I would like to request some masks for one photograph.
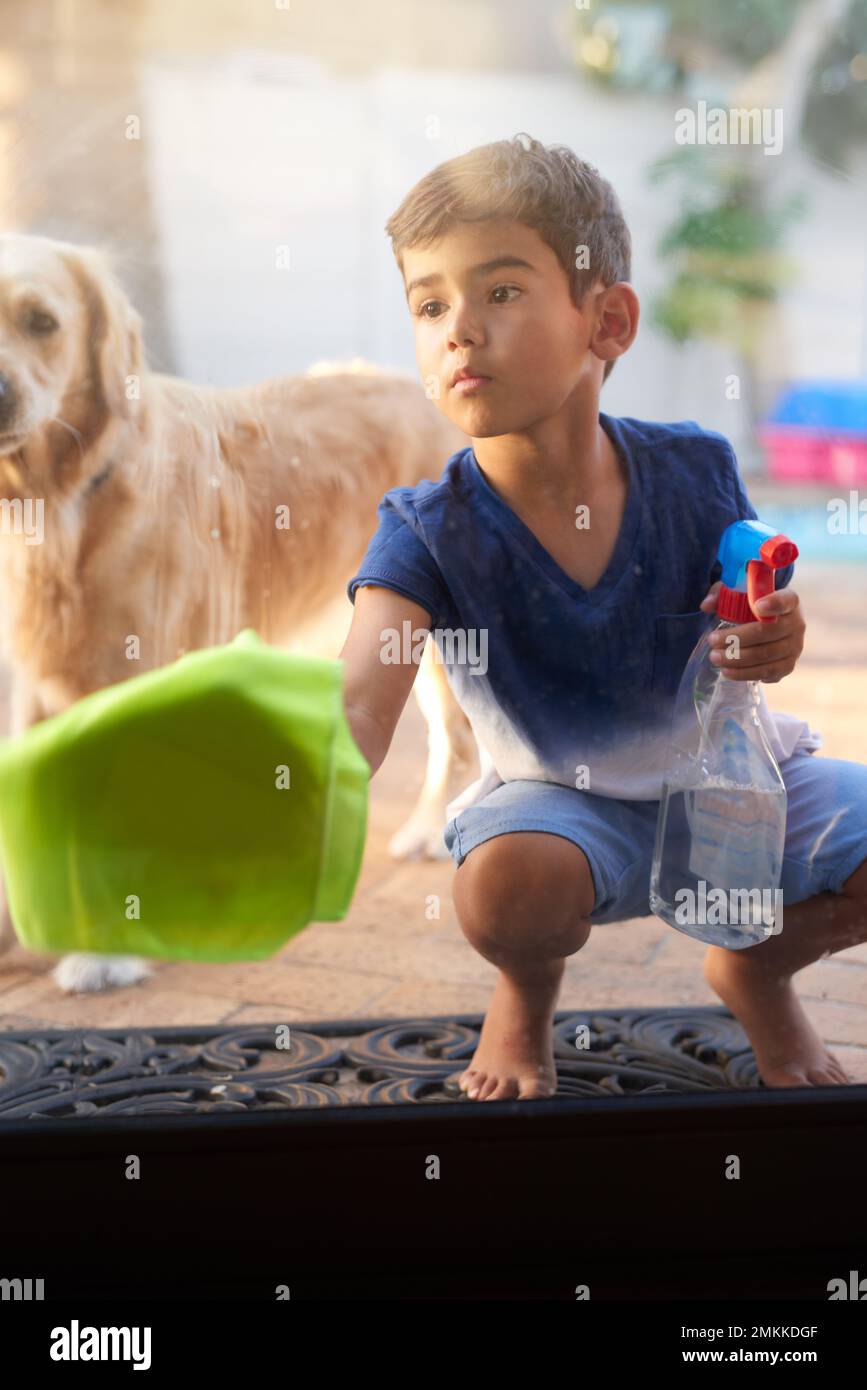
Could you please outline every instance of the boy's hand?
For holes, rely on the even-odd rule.
[[[788,587],[768,595],[757,603],[757,611],[763,615],[774,615],[774,623],[750,622],[715,633],[710,639],[711,649],[720,653],[721,660],[710,659],[727,678],[735,680],[757,680],[775,684],[793,670],[804,645],[805,622],[800,609],[799,596]],[[714,612],[721,583],[716,582],[699,607],[706,612]],[[726,655],[727,649],[741,652],[738,657]],[[739,647],[732,642],[736,637],[739,641]]]

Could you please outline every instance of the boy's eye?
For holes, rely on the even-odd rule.
[[[429,300],[420,305],[416,312],[416,316],[432,319],[438,316],[435,314],[429,314],[425,311],[433,306],[439,305],[443,302],[435,300]],[[501,284],[494,287],[491,291],[491,296],[496,295],[501,291],[512,291],[517,294],[522,293],[519,287],[512,285]],[[511,301],[508,299],[496,299],[495,303],[506,303]]]
[[[492,294],[496,294],[501,290],[508,290],[513,291],[516,293],[521,293],[519,287],[507,285],[497,285],[492,292]],[[497,302],[510,302],[507,300],[501,300]]]

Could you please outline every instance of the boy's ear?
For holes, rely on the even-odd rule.
[[[620,281],[603,288],[597,293],[594,309],[597,325],[591,341],[591,348],[597,356],[610,363],[628,351],[637,333],[640,311],[638,298],[632,286],[627,281]]]

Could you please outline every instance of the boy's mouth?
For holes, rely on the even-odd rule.
[[[484,387],[491,383],[492,379],[484,376],[465,376],[457,380],[454,384],[453,389],[461,394],[466,394],[475,391]]]
[[[469,391],[474,390],[490,382],[491,378],[468,366],[458,368],[452,379],[452,388],[463,394]]]
[[[480,371],[474,364],[467,363],[458,367],[453,374],[451,382],[452,386],[456,385],[459,380],[470,378],[484,378],[485,374]]]

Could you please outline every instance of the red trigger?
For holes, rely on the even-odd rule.
[[[776,617],[772,615],[764,617],[755,613],[755,604],[761,598],[774,592],[774,571],[760,560],[750,560],[747,564],[747,596],[755,618],[760,622],[771,623],[776,621]]]

